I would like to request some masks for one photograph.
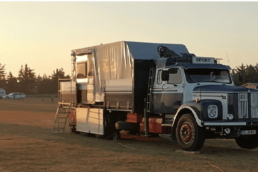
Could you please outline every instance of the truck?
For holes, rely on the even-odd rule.
[[[115,139],[120,139],[120,131],[124,130],[131,134],[142,134],[146,136],[166,136],[177,142],[184,151],[197,151],[202,148],[206,139],[223,138],[235,139],[236,143],[242,148],[253,149],[258,146],[258,90],[244,87],[235,86],[229,66],[221,64],[213,57],[200,57],[188,52],[186,46],[182,44],[148,43],[140,42],[120,41],[118,42],[71,50],[71,78],[59,81],[59,103],[61,107],[69,106],[69,114],[68,121],[72,131],[77,132],[94,134],[104,138],[111,137]]]

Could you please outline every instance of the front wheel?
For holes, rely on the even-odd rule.
[[[253,149],[258,147],[258,136],[256,133],[255,135],[245,136],[241,136],[237,138],[235,138],[235,140],[239,147],[247,149]]]
[[[197,125],[197,124],[191,114],[184,114],[179,120],[176,129],[176,135],[177,141],[180,146],[183,150],[190,151],[197,151],[201,149],[204,143],[205,139],[205,130]]]

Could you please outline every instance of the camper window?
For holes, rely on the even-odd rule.
[[[88,73],[88,77],[93,77],[93,56],[92,55],[88,55],[88,59],[87,64],[88,64],[87,68],[88,72],[87,75]]]
[[[80,62],[82,63],[77,63],[77,78],[86,78],[87,77],[86,70],[87,72],[87,67],[86,62]]]

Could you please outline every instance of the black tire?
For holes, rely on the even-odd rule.
[[[177,142],[183,150],[190,151],[197,151],[201,149],[204,143],[205,139],[205,130],[197,125],[197,124],[191,114],[184,114],[179,120],[177,124],[176,130],[176,134]]]
[[[116,141],[120,140],[121,138],[120,130],[119,132],[118,130],[114,132],[113,135],[113,140]]]
[[[258,147],[258,136],[256,133],[255,135],[245,136],[241,136],[237,138],[235,138],[235,140],[239,147],[247,149],[253,149]]]
[[[115,128],[118,130],[135,131],[139,131],[140,125],[137,123],[128,123],[123,121],[119,121],[115,123]]]

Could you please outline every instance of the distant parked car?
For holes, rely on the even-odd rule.
[[[22,100],[25,99],[26,95],[23,93],[17,92],[13,92],[15,93],[11,93],[7,95],[3,96],[2,95],[2,99],[18,99]]]
[[[6,93],[4,89],[0,88],[0,98],[1,100],[2,96],[6,95]]]

